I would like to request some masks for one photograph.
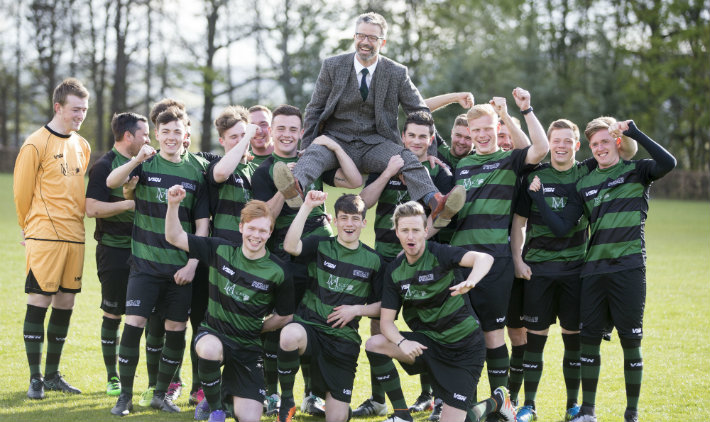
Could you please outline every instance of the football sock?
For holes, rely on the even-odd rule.
[[[23,330],[24,343],[31,376],[32,377],[41,377],[41,372],[40,368],[45,334],[44,333],[44,320],[47,312],[47,308],[40,307],[28,304],[24,321]]]
[[[300,361],[301,371],[304,383],[304,396],[307,396],[312,393],[311,378],[310,373],[311,363],[310,356],[304,356],[306,355],[300,357]]]
[[[511,347],[510,364],[510,370],[508,380],[508,388],[511,401],[517,402],[519,393],[524,379],[524,356],[526,348],[525,344],[521,345],[514,345]]]
[[[578,400],[580,381],[580,333],[574,334],[562,334],[562,339],[564,344],[563,367],[563,374],[567,392],[567,409],[571,408],[577,404]]]
[[[277,357],[279,342],[279,338],[281,329],[269,332],[263,334],[264,361],[263,365],[264,369],[264,376],[266,388],[266,395],[269,396],[278,392],[278,382]]]
[[[136,369],[139,359],[139,355],[140,341],[143,329],[129,324],[124,324],[119,349],[118,365],[121,382],[121,392],[132,396],[134,380]]]
[[[379,382],[378,382],[374,373],[371,369],[370,374],[372,390],[372,400],[378,403],[382,404],[386,403],[385,392],[383,388]]]
[[[148,323],[146,329],[146,334],[145,349],[147,374],[149,386],[155,386],[157,382],[160,358],[162,354],[164,343],[164,336],[165,332],[164,327],[164,323],[161,318],[154,315],[148,319]]]
[[[510,363],[507,348],[505,344],[494,349],[486,348],[486,362],[490,388],[492,393],[498,386],[507,386],[508,370]]]
[[[502,403],[497,403],[495,399],[492,397],[477,403],[467,411],[468,416],[467,420],[469,419],[474,422],[478,422],[488,415],[492,413],[502,405]]]
[[[185,329],[177,331],[165,331],[165,343],[159,364],[155,395],[164,395],[173,379],[179,366],[181,365],[185,347]]]
[[[370,363],[371,371],[374,373],[377,380],[382,387],[390,401],[395,411],[404,411],[408,414],[408,409],[401,387],[400,379],[392,359],[386,355],[368,351],[366,353]]]
[[[643,362],[641,350],[641,339],[620,338],[620,342],[623,349],[624,361],[624,375],[626,387],[627,405],[627,411],[637,411],[643,372]]]
[[[221,386],[220,361],[203,359],[198,357],[198,365],[199,376],[202,388],[211,411],[222,409]]]
[[[589,407],[594,407],[595,405],[597,387],[600,371],[600,348],[601,338],[593,338],[581,336],[581,354],[580,358],[581,364],[581,382],[583,393],[583,405]]]
[[[70,321],[72,313],[72,309],[58,309],[53,307],[51,312],[47,329],[47,348],[45,366],[45,377],[49,378],[57,373],[62,351],[67,335]]]
[[[420,374],[421,393],[423,394],[427,394],[431,396],[433,392],[431,384],[431,379],[430,375],[426,372]]]
[[[534,406],[537,391],[543,368],[543,350],[547,339],[547,335],[539,335],[528,332],[523,364],[525,389],[525,405]]]
[[[293,388],[296,375],[299,369],[299,363],[300,359],[298,349],[291,351],[285,351],[279,347],[278,352],[278,357],[277,361],[280,387],[281,387],[281,409],[286,411],[295,405],[293,394]]]
[[[114,319],[103,316],[103,319],[101,327],[101,348],[107,375],[107,380],[118,375],[116,366],[119,338],[118,333],[121,320],[119,319]]]

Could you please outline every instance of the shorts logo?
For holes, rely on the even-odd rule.
[[[153,182],[160,183],[162,179],[159,177],[148,177],[148,181],[151,182]]]
[[[233,276],[235,273],[235,271],[225,265],[223,265],[222,270],[223,271],[231,276]]]
[[[538,322],[539,318],[540,317],[536,316],[523,315],[521,318],[521,320],[529,322],[534,323]]]
[[[369,272],[367,272],[360,270],[353,270],[353,275],[354,277],[367,278],[369,277]]]
[[[137,300],[127,300],[126,303],[126,307],[139,307],[141,303],[140,299],[135,299]]]
[[[266,291],[268,290],[268,285],[264,283],[257,281],[253,281],[251,285],[251,287],[255,287],[254,288],[259,290]]]
[[[434,274],[433,273],[421,275],[418,277],[418,281],[421,283],[429,282],[434,280]]]
[[[266,394],[266,390],[262,389],[259,389],[259,394],[263,396],[267,395]]]
[[[634,328],[631,330],[633,334],[642,334],[642,328]]]
[[[461,401],[466,401],[467,397],[463,395],[458,393],[454,393],[453,396],[453,398],[458,400]]]
[[[498,323],[502,323],[505,322],[506,317],[499,317],[501,318],[496,318],[496,322]]]
[[[342,391],[344,395],[350,396],[352,395],[352,391],[349,389],[343,389],[343,391]]]
[[[324,260],[323,265],[331,269],[335,269],[337,265],[333,263],[326,261],[325,262]]]
[[[181,184],[186,190],[195,191],[196,189],[195,185],[191,183],[186,182],[182,182]]]

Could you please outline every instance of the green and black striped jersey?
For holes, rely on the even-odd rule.
[[[352,344],[352,348],[345,344],[350,352],[358,353],[361,340],[358,330],[360,317],[355,318],[342,328],[331,327],[327,321],[328,315],[332,313],[334,308],[341,305],[363,305],[380,301],[383,269],[384,264],[381,257],[371,248],[361,243],[357,249],[346,248],[338,242],[336,237],[310,236],[302,239],[302,252],[296,259],[308,266],[309,286],[295,315],[295,319],[316,327],[329,335]],[[348,349],[340,351],[348,353]]]
[[[524,261],[530,266],[533,273],[543,275],[564,275],[577,274],[581,272],[587,250],[588,232],[588,221],[586,217],[582,216],[576,226],[563,237],[557,237],[544,222],[536,205],[527,194],[528,186],[537,175],[545,187],[543,194],[546,202],[554,212],[560,213],[565,206],[570,195],[576,195],[576,183],[597,166],[596,160],[590,158],[582,162],[577,162],[569,169],[565,171],[558,171],[549,163],[543,163],[528,175],[525,182],[521,186],[516,207],[516,214],[527,218],[526,242],[523,252]]]
[[[260,335],[263,324],[264,317],[273,312],[282,316],[293,315],[293,283],[285,263],[267,251],[265,256],[254,260],[245,257],[240,246],[223,239],[188,235],[189,257],[196,258],[209,265],[209,298],[207,311],[202,326],[222,334],[248,349],[261,350],[262,346]]]
[[[427,241],[424,253],[414,264],[409,264],[404,254],[395,259],[387,268],[383,282],[382,308],[397,310],[401,308],[404,320],[412,331],[422,333],[438,343],[452,345],[462,340],[479,328],[467,295],[451,296],[450,288],[456,284],[454,271],[467,251],[462,248]]]
[[[125,200],[122,186],[111,190],[106,185],[106,180],[110,172],[131,160],[121,154],[113,148],[93,164],[89,174],[89,179],[86,192],[86,197],[103,202],[119,202]],[[99,244],[112,247],[127,249],[131,247],[131,238],[134,216],[134,211],[125,211],[119,214],[109,217],[96,219],[96,225],[94,233],[94,238]]]
[[[195,220],[209,217],[209,206],[204,177],[198,166],[190,161],[195,159],[189,154],[183,155],[178,163],[167,161],[158,154],[141,164],[138,168],[139,181],[135,191],[135,200],[136,206],[131,245],[132,253],[132,266],[135,271],[170,277],[187,263],[187,254],[167,242],[165,238],[165,217],[167,209],[167,190],[174,185],[182,185],[186,192],[186,196],[181,203],[179,209],[179,219],[184,230],[189,233],[195,233]]]
[[[273,180],[273,166],[278,160],[288,163],[297,162],[298,157],[284,158],[272,153],[272,156],[265,160],[255,171],[252,177],[252,191],[255,199],[266,201],[270,200],[278,191]],[[298,210],[291,209],[288,205],[284,204],[279,215],[277,216],[273,232],[267,245],[269,249],[283,259],[288,259],[288,255],[283,249],[283,242],[286,234]],[[333,232],[326,216],[325,206],[322,205],[313,209],[308,218],[305,225],[302,238],[311,235],[333,236]],[[303,188],[304,194],[313,189],[323,191],[323,182],[334,185],[335,170],[323,173],[323,175],[308,186]]]
[[[252,199],[251,186],[251,178],[256,168],[252,163],[244,164],[240,163],[232,174],[225,182],[217,183],[214,179],[214,167],[219,160],[211,162],[206,175],[208,186],[211,219],[211,236],[227,239],[241,246],[242,238],[238,228],[242,209],[247,202]]]
[[[251,153],[253,154],[253,158],[250,164],[254,165],[256,169],[257,168],[267,159],[272,156],[271,155],[271,154],[262,155],[258,155]]]
[[[456,231],[451,240],[452,245],[475,251],[487,253],[495,257],[510,257],[509,231],[512,215],[512,204],[515,193],[516,182],[526,167],[525,160],[529,147],[505,152],[501,150],[487,155],[474,154],[460,160],[454,174],[456,184],[464,186],[466,190],[466,202],[458,214]]]
[[[375,236],[375,250],[385,258],[394,258],[402,249],[401,245],[393,229],[392,216],[397,205],[411,200],[406,186],[402,180],[397,176],[390,179],[381,194],[377,202],[376,209],[376,215],[374,224]],[[453,176],[437,165],[432,169],[429,162],[425,160],[422,164],[427,170],[434,184],[440,192],[446,193],[453,187]],[[380,175],[380,173],[371,173],[368,177],[365,186],[372,184]]]

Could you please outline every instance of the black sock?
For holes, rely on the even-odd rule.
[[[508,371],[510,363],[506,344],[493,349],[487,348],[486,351],[486,362],[490,388],[492,393],[498,386],[507,386]]]
[[[27,304],[26,313],[24,321],[23,330],[24,343],[31,376],[34,378],[43,376],[40,368],[45,334],[44,333],[44,324],[47,308],[40,307]]]
[[[47,328],[47,349],[45,365],[45,377],[50,378],[55,375],[58,371],[62,350],[66,340],[72,313],[72,309],[58,309],[53,307]]]
[[[409,413],[408,408],[402,392],[400,380],[395,366],[392,359],[386,355],[368,351],[366,352],[370,365],[371,369],[390,400],[394,411],[406,412],[407,416]]]
[[[119,338],[118,333],[121,320],[119,319],[114,319],[103,316],[101,328],[101,345],[102,353],[107,374],[107,380],[118,376],[116,366]]]
[[[198,357],[199,376],[205,397],[210,407],[211,411],[222,409],[221,384],[221,374],[220,372],[221,362],[219,361],[203,359]]]
[[[511,354],[509,363],[510,369],[508,380],[508,388],[511,401],[517,402],[519,393],[524,379],[524,372],[523,363],[526,346],[525,344],[511,347]]]
[[[281,388],[281,409],[287,411],[295,405],[293,394],[293,387],[295,382],[295,378],[299,368],[300,359],[298,349],[290,351],[285,351],[279,347],[277,363],[278,365],[279,381]],[[308,394],[308,390],[304,393]]]
[[[537,392],[543,369],[543,351],[548,336],[535,334],[528,332],[523,364],[525,389],[525,405],[534,407]]]
[[[563,373],[567,394],[567,409],[574,407],[578,402],[581,375],[580,350],[580,333],[574,334],[562,334],[562,339],[564,344],[563,367]]]
[[[601,338],[592,338],[581,336],[581,381],[583,393],[583,406],[590,408],[594,408],[596,399],[596,395],[601,363],[600,354],[600,348]]]
[[[159,365],[158,375],[155,392],[155,395],[164,395],[173,379],[179,366],[182,362],[185,346],[185,329],[177,331],[170,331],[166,330],[165,335],[165,343]]]
[[[143,329],[129,324],[124,324],[123,332],[121,337],[118,360],[119,364],[119,371],[121,382],[121,392],[132,395],[135,374],[137,365],[139,361],[139,355],[140,341]]]
[[[147,373],[149,386],[155,386],[157,382],[160,358],[161,357],[164,345],[164,338],[165,332],[164,327],[164,323],[161,318],[153,314],[148,320],[146,327],[146,336],[145,349]]]
[[[620,338],[620,342],[623,349],[624,361],[624,373],[627,401],[627,411],[637,411],[643,372],[643,361],[641,351],[641,339],[624,338]]]

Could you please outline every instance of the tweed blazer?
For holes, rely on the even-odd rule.
[[[376,128],[378,134],[384,138],[396,143],[402,143],[397,124],[398,112],[398,105],[402,105],[406,113],[422,110],[429,112],[423,98],[410,79],[406,67],[392,60],[380,55],[376,70],[373,75]],[[330,57],[324,60],[310,101],[306,108],[304,123],[304,133],[301,145],[302,150],[308,147],[315,138],[321,134],[324,123],[332,115],[337,104],[342,95],[348,80],[354,72],[354,52]]]

